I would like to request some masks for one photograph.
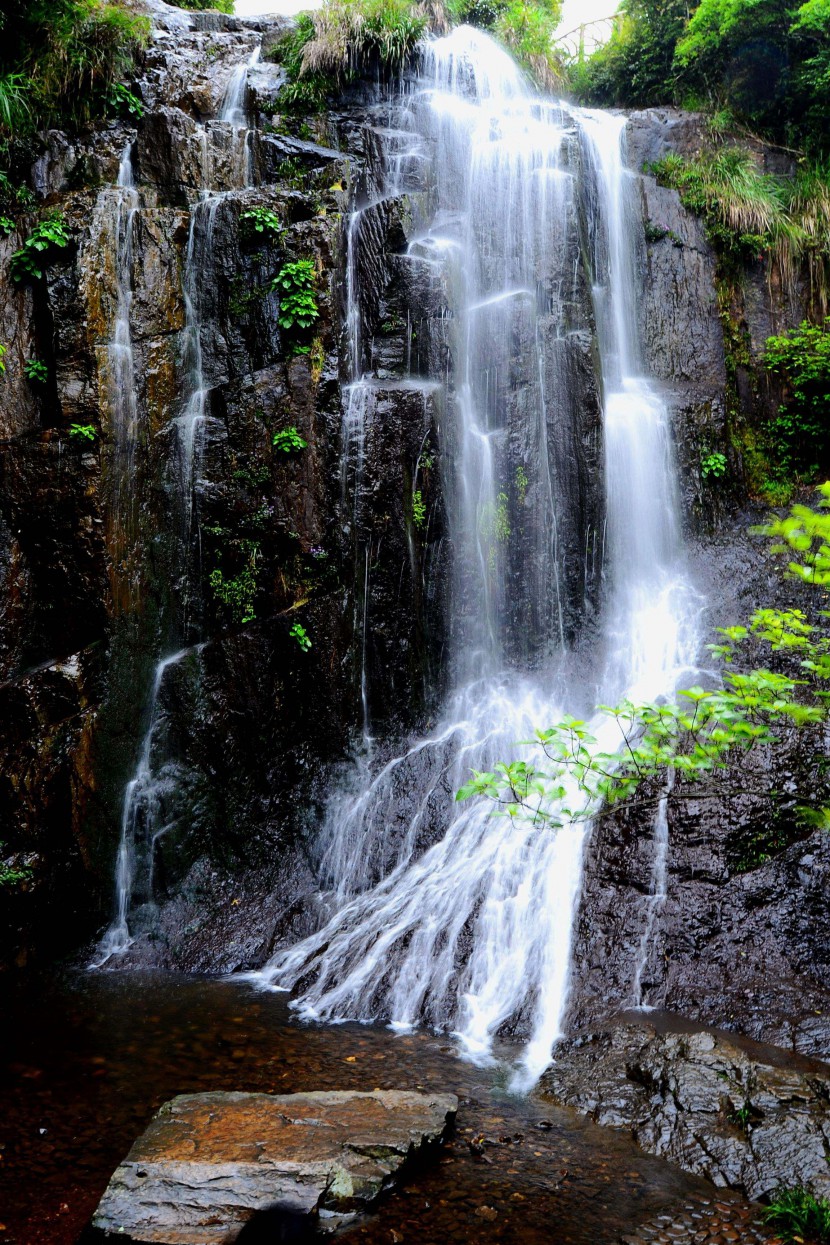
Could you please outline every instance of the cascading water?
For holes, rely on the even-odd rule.
[[[165,743],[162,692],[168,671],[191,654],[198,656],[202,645],[194,643],[161,659],[155,668],[147,721],[135,772],[125,788],[116,863],[114,919],[101,940],[90,967],[96,969],[127,950],[134,940],[131,928],[144,930],[154,910],[153,873],[157,842],[177,823],[183,775]],[[215,219],[224,194],[205,185],[192,207],[182,282],[185,317],[182,346],[186,398],[181,413],[172,420],[175,543],[179,561],[178,589],[179,617],[170,620],[169,631],[176,636],[195,640],[193,550],[198,544],[198,519],[194,503],[209,388],[202,352],[202,308],[199,294],[202,266],[211,262]],[[130,329],[133,218],[138,205],[128,148],[119,173],[118,223],[115,251],[117,303],[113,341],[110,347],[112,384],[110,399],[113,405],[116,444],[133,445],[137,416]],[[212,130],[225,138],[230,135],[230,178],[239,189],[249,186],[253,180],[251,135],[245,110],[248,71],[260,58],[258,43],[246,61],[232,71],[217,120],[201,126],[203,172],[212,179]],[[116,449],[115,476],[117,493],[130,490],[132,460]]]
[[[138,426],[138,410],[130,316],[133,298],[132,283],[135,225],[140,206],[139,195],[135,185],[130,140],[122,155],[113,206],[113,244],[116,280],[116,304],[113,334],[107,347],[108,399],[111,408],[114,453],[113,470],[114,489],[112,528],[114,536],[115,562],[122,574],[135,528],[135,491],[132,487]],[[132,576],[127,573],[130,590],[134,587]]]
[[[400,1029],[422,1022],[454,1031],[468,1056],[485,1060],[500,1029],[522,1032],[527,1042],[516,1084],[538,1077],[561,1033],[568,992],[572,925],[580,888],[586,822],[577,818],[557,831],[491,815],[483,803],[454,804],[453,793],[476,770],[516,754],[516,743],[586,700],[579,662],[567,656],[565,618],[577,594],[565,574],[564,533],[580,525],[569,471],[577,435],[563,414],[572,408],[569,326],[577,281],[568,232],[579,202],[575,175],[580,164],[588,203],[604,402],[607,529],[602,673],[597,700],[671,692],[680,670],[695,658],[692,597],[683,575],[666,406],[642,375],[636,328],[632,179],[623,166],[623,118],[563,108],[531,95],[514,62],[488,36],[463,26],[426,46],[419,88],[401,104],[402,123],[433,150],[435,214],[410,246],[410,255],[435,266],[450,293],[455,374],[445,382],[444,485],[453,551],[452,689],[438,728],[332,801],[320,841],[320,885],[334,913],[319,932],[275,956],[256,978],[262,985],[301,990],[295,1005],[307,1019],[384,1018]],[[521,500],[536,518],[520,543],[510,529]],[[592,725],[604,750],[619,744],[616,725],[599,720]],[[582,521],[581,549],[595,547],[598,534]],[[580,601],[589,596],[587,552]]]

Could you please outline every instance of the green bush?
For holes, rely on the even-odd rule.
[[[21,282],[27,278],[41,280],[47,267],[55,258],[55,252],[65,248],[69,245],[70,240],[64,219],[61,214],[55,214],[38,224],[27,238],[22,247],[12,254],[10,261],[10,270],[12,278],[15,282]]]
[[[300,260],[284,264],[277,275],[272,279],[271,289],[279,293],[280,307],[278,320],[280,327],[290,332],[299,329],[304,330],[310,328],[319,316],[319,311],[314,293],[315,265],[313,260]]]
[[[683,0],[623,0],[620,18],[611,40],[575,69],[575,86],[594,103],[622,106],[643,106],[672,103],[717,112],[727,111],[733,120],[780,143],[802,146],[814,156],[830,152],[830,133],[826,123],[830,102],[830,0],[702,0],[695,6]]]
[[[47,365],[41,361],[36,359],[28,359],[24,365],[24,373],[28,380],[35,384],[45,384],[49,376],[49,370]]]
[[[704,479],[712,478],[717,479],[725,475],[727,468],[727,461],[726,457],[723,453],[715,451],[710,451],[701,455],[701,474]]]
[[[284,236],[285,228],[278,214],[266,207],[259,206],[243,211],[240,216],[240,225],[243,236],[248,239],[270,239],[279,240]]]
[[[780,1236],[786,1242],[803,1242],[807,1245],[828,1245],[830,1241],[830,1201],[817,1198],[805,1188],[795,1188],[778,1192],[763,1213],[763,1218]]]
[[[0,41],[0,139],[50,126],[79,127],[111,110],[110,94],[114,86],[131,73],[136,53],[147,40],[150,29],[149,19],[130,10],[121,0],[5,0]]]
[[[771,430],[778,458],[786,474],[799,473],[813,477],[816,472],[830,466],[830,447],[827,442],[830,435],[830,318],[821,326],[803,322],[799,328],[781,336],[770,337],[766,343],[763,362],[768,371],[782,379],[787,389],[786,399],[779,408]]]
[[[201,11],[216,10],[226,14],[233,14],[234,8],[234,0],[173,0],[174,6],[184,9],[194,11]]]

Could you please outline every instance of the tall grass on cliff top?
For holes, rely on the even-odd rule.
[[[770,260],[770,274],[777,273],[785,290],[793,290],[804,264],[807,268],[813,305],[819,315],[826,314],[830,292],[830,169],[817,165],[804,165],[792,179],[763,173],[750,152],[735,146],[723,146],[688,158],[672,152],[650,167],[661,183],[679,190],[684,205],[704,218],[710,239],[723,256],[745,262],[766,257]]]
[[[375,64],[392,71],[401,69],[428,27],[429,16],[426,10],[405,0],[329,0],[319,9],[306,17],[296,76],[320,76],[341,82],[351,75]]]
[[[48,126],[79,127],[106,111],[109,88],[130,73],[135,54],[149,36],[149,19],[131,10],[127,4],[110,0],[7,0],[0,15],[0,139],[8,140]]]

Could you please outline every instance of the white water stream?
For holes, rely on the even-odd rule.
[[[192,204],[182,280],[185,323],[181,339],[186,398],[181,413],[172,419],[176,496],[175,535],[181,567],[179,582],[179,615],[171,629],[181,637],[193,631],[193,546],[198,540],[194,498],[202,449],[209,384],[205,371],[202,344],[202,300],[200,296],[202,265],[212,262],[215,219],[224,194],[213,189],[213,145],[218,137],[230,155],[230,178],[239,189],[249,186],[253,181],[252,144],[246,111],[248,71],[261,57],[258,44],[247,59],[231,72],[216,121],[201,126],[203,185],[198,199]],[[134,773],[124,791],[115,878],[115,914],[88,967],[97,969],[132,946],[135,930],[150,926],[154,910],[153,879],[156,844],[177,822],[176,796],[182,780],[178,763],[169,756],[162,737],[165,719],[161,696],[167,672],[202,647],[196,643],[163,657],[155,668],[145,731]],[[116,451],[122,442],[132,451],[137,415],[130,322],[134,216],[139,204],[128,147],[119,171],[115,254],[117,305],[110,355]],[[132,463],[122,455],[115,464],[116,487],[132,485]]]
[[[356,767],[354,784],[333,799],[319,842],[319,885],[332,916],[319,932],[277,954],[256,978],[263,986],[298,990],[297,1010],[308,1019],[385,1019],[396,1029],[424,1023],[454,1031],[465,1054],[486,1061],[498,1034],[507,1029],[526,1038],[515,1085],[531,1083],[546,1066],[562,1029],[568,997],[574,915],[580,892],[587,823],[579,819],[557,831],[491,815],[485,802],[454,803],[453,795],[471,773],[522,753],[517,744],[586,701],[669,694],[695,658],[697,598],[685,579],[666,405],[642,371],[637,328],[635,249],[640,221],[631,198],[635,184],[624,163],[624,119],[571,109],[535,97],[511,58],[487,35],[463,26],[426,46],[419,88],[401,105],[413,159],[431,150],[436,210],[409,254],[436,267],[451,294],[455,372],[446,384],[444,485],[454,560],[452,630],[453,686],[437,729],[379,768],[363,762]],[[565,648],[558,531],[569,503],[557,487],[557,464],[569,451],[556,438],[558,412],[567,406],[569,372],[544,343],[568,337],[568,302],[577,279],[569,269],[567,223],[578,208],[578,176],[590,207],[595,309],[602,362],[606,483],[605,600],[600,687],[587,688]],[[538,520],[521,560],[521,593],[527,595],[538,658],[524,671],[508,656],[522,646],[508,592],[507,454],[516,349],[525,349],[520,433],[529,464],[527,490]],[[354,371],[345,427],[353,443],[362,437],[362,421],[371,416],[360,369],[360,314],[354,294],[350,303]],[[619,746],[617,726],[599,718],[591,724],[603,749]],[[360,238],[353,218],[349,241]]]

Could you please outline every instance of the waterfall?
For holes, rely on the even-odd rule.
[[[116,861],[116,910],[114,919],[98,946],[90,968],[102,967],[112,956],[122,954],[133,942],[129,925],[133,901],[141,879],[144,883],[145,902],[152,907],[152,874],[154,850],[158,840],[169,827],[164,818],[165,800],[175,786],[175,773],[165,766],[156,772],[153,754],[161,723],[159,698],[168,669],[178,664],[192,650],[183,650],[164,659],[156,666],[148,716],[149,723],[143,739],[138,763],[134,774],[126,787],[122,808],[121,831]]]
[[[114,561],[122,572],[135,532],[136,497],[133,482],[138,421],[138,410],[130,316],[133,296],[132,279],[135,225],[140,206],[139,195],[135,185],[132,158],[132,140],[123,151],[113,202],[113,243],[116,283],[116,306],[112,338],[107,347],[107,395],[112,414],[112,431],[114,447],[113,475],[114,487],[112,527],[114,538]],[[130,575],[129,592],[134,587]]]
[[[581,658],[568,651],[574,613],[587,610],[598,530],[585,523],[572,466],[579,453],[573,381],[576,332],[570,333],[579,281],[573,254],[574,218],[587,202],[594,307],[602,366],[606,527],[603,622],[597,637],[598,701],[669,694],[695,654],[697,599],[684,574],[667,409],[655,386],[644,377],[637,328],[635,182],[624,166],[624,119],[537,98],[508,54],[483,32],[461,27],[425,45],[419,82],[400,104],[401,126],[431,152],[433,213],[410,244],[409,256],[435,268],[449,293],[454,374],[444,378],[443,479],[454,562],[449,693],[437,728],[390,759],[358,765],[353,781],[332,798],[318,844],[320,889],[332,915],[318,932],[276,955],[254,979],[264,986],[299,991],[293,1006],[308,1020],[383,1019],[397,1029],[423,1023],[452,1031],[467,1056],[487,1061],[499,1033],[519,1034],[526,1043],[513,1083],[524,1086],[543,1070],[562,1031],[568,996],[573,921],[580,891],[587,822],[571,818],[559,831],[491,814],[484,802],[455,803],[453,795],[471,773],[517,755],[517,743],[594,698]],[[599,717],[589,725],[604,750],[619,745],[617,726]],[[354,442],[367,415],[349,390],[345,427]],[[349,227],[350,289],[356,279],[357,216]],[[360,334],[359,292],[349,295],[353,334]],[[355,381],[362,365],[358,337],[353,362]]]
[[[169,620],[168,631],[180,641],[195,638],[194,600],[196,591],[193,562],[199,539],[195,497],[210,387],[202,347],[203,310],[200,289],[202,269],[212,261],[216,215],[225,193],[214,188],[213,138],[230,134],[231,176],[237,188],[246,189],[253,181],[251,134],[245,111],[248,71],[260,58],[259,42],[245,62],[233,69],[220,108],[218,121],[201,126],[202,167],[206,182],[192,208],[183,268],[182,293],[185,317],[182,341],[185,398],[180,412],[171,419],[174,494],[172,524],[178,560],[178,616]],[[199,654],[202,644],[195,643],[162,657],[155,667],[144,733],[135,770],[124,791],[115,874],[115,913],[97,948],[90,968],[100,967],[132,946],[135,929],[144,932],[154,913],[153,872],[157,843],[180,820],[179,797],[186,797],[184,777],[164,738],[165,715],[160,699],[167,672],[190,654]],[[137,416],[130,327],[133,220],[138,203],[128,147],[119,169],[115,257],[117,302],[112,344],[109,348],[112,381],[110,395],[116,439],[115,475],[117,496],[132,489],[132,449]]]

